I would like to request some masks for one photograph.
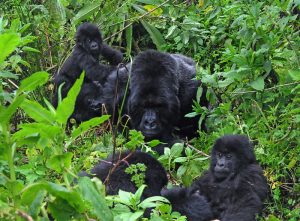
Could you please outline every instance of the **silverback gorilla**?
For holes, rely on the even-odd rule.
[[[268,186],[262,170],[256,160],[253,149],[247,137],[240,135],[226,135],[216,140],[211,153],[211,162],[209,170],[197,180],[193,184],[191,188],[183,189],[181,190],[184,191],[198,192],[207,199],[212,209],[213,214],[213,218],[223,221],[255,221],[255,216],[262,210],[263,202],[266,199],[268,191]],[[180,195],[175,195],[167,191],[162,195],[166,195],[167,198],[173,197],[177,199]]]
[[[100,114],[101,101],[100,97],[102,93],[102,87],[108,75],[115,69],[117,64],[121,62],[123,58],[122,53],[113,49],[103,42],[101,33],[97,26],[90,23],[83,23],[77,29],[75,38],[76,40],[76,44],[70,57],[66,60],[61,69],[55,77],[54,82],[56,86],[56,89],[53,101],[55,108],[58,104],[58,87],[62,84],[61,94],[63,99],[67,94],[67,93],[81,73],[85,70],[85,79],[80,93],[77,99],[74,112],[72,116],[79,122],[87,120]],[[101,55],[112,64],[111,65],[107,65],[99,63],[99,56]]]
[[[117,155],[116,153],[114,163],[112,166],[112,156],[97,164],[91,171],[91,175],[89,175],[85,172],[81,172],[81,176],[97,177],[105,182],[107,195],[117,195],[119,190],[135,193],[137,189],[136,185],[131,179],[131,175],[125,172],[126,168],[133,164],[141,163],[146,166],[145,177],[144,181],[147,186],[142,195],[142,200],[152,196],[159,196],[162,189],[168,182],[167,175],[162,165],[153,157],[149,154],[140,151],[132,152],[127,151]],[[180,201],[174,201],[170,197],[171,201],[172,207],[179,207],[184,209],[175,210],[182,213],[182,215],[186,215],[189,221],[203,221],[210,220],[212,214],[209,205],[203,196],[201,196],[197,193],[185,192],[175,190],[172,192],[176,192],[176,197],[180,198]],[[149,216],[149,211],[144,215]],[[109,174],[110,168],[112,171],[110,175]]]
[[[196,73],[195,64],[193,60],[183,55],[164,53],[153,50],[149,50],[139,54],[134,60],[132,65],[130,79],[130,92],[128,100],[128,113],[131,119],[131,123],[133,128],[141,131],[147,140],[158,139],[164,142],[171,144],[174,139],[173,134],[176,125],[180,130],[179,134],[183,137],[194,135],[198,127],[198,118],[189,119],[184,116],[192,110],[193,99],[195,99],[197,90],[201,81],[194,80]],[[207,106],[208,103],[204,95],[201,98],[201,106]],[[161,154],[163,153],[163,147],[156,150]]]

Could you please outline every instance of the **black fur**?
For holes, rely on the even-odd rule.
[[[127,114],[127,99],[129,92],[129,87],[127,93],[126,92],[126,87],[128,84],[130,68],[131,68],[131,64],[127,64],[126,66],[121,67],[118,69],[113,71],[108,77],[103,89],[102,103],[105,104],[106,110],[108,114],[113,115],[114,119],[113,120],[116,124],[118,117],[123,117]],[[123,101],[124,99],[124,103],[122,111],[121,109]],[[121,110],[120,116],[118,115]],[[126,120],[125,118],[124,122],[125,124]]]
[[[159,139],[164,142],[171,143],[174,139],[173,133],[175,125],[179,127],[181,137],[192,137],[198,128],[198,118],[188,119],[183,116],[192,111],[192,103],[196,96],[197,89],[201,81],[194,80],[196,73],[195,64],[193,60],[183,55],[164,53],[153,50],[149,50],[139,54],[134,60],[132,65],[130,81],[130,94],[128,100],[128,112],[131,119],[132,127],[143,132],[146,140]],[[208,105],[204,95],[201,99],[201,105]],[[163,149],[159,149],[158,152],[162,153]]]
[[[224,221],[254,221],[256,215],[261,211],[263,204],[268,192],[268,186],[262,170],[258,163],[257,164],[253,150],[247,137],[240,135],[227,135],[217,139],[212,150],[212,155],[210,168],[206,173],[193,183],[192,187],[193,191],[200,191],[200,193],[206,197],[213,211],[214,218]]]
[[[102,94],[102,86],[105,82],[107,77],[112,71],[116,69],[116,65],[121,62],[123,57],[121,52],[111,48],[103,42],[101,33],[97,26],[89,23],[83,23],[78,27],[75,38],[76,40],[76,44],[72,53],[68,59],[67,59],[58,73],[55,77],[54,82],[56,86],[56,89],[53,101],[54,106],[57,107],[58,101],[58,88],[63,82],[61,93],[63,99],[72,86],[83,71],[85,71],[85,78],[82,88],[86,88],[90,86],[95,90],[89,90],[89,92],[81,90],[76,103],[75,110],[80,115],[86,115],[86,113],[93,112],[93,107],[87,106],[83,109],[79,108],[79,106],[83,106],[86,99],[90,100],[94,97],[94,93],[98,94],[98,93]],[[99,63],[99,56],[101,55],[110,62],[112,66]],[[81,118],[77,119],[75,117],[78,115],[72,115],[76,120],[81,121],[83,120]],[[87,115],[87,119],[93,117]]]
[[[187,217],[188,221],[210,221],[212,218],[212,212],[207,200],[196,191],[192,192],[190,189],[186,188],[181,188],[177,187],[179,188],[175,188],[168,190],[163,190],[162,192],[162,196],[166,197],[171,203],[172,207],[172,210],[179,212]]]
[[[145,179],[145,183],[147,186],[144,191],[142,195],[142,199],[153,196],[159,196],[162,188],[166,185],[168,181],[166,172],[162,166],[155,158],[148,154],[143,152],[138,151],[136,152],[125,152],[121,154],[116,154],[113,162],[116,163],[119,159],[122,160],[114,170],[111,174],[108,179],[109,170],[114,167],[110,162],[112,161],[112,156],[101,162],[94,167],[91,171],[91,177],[97,177],[103,181],[107,180],[109,181],[105,183],[106,187],[106,191],[108,195],[114,195],[118,194],[118,191],[121,190],[134,193],[137,189],[135,183],[131,181],[131,175],[126,173],[125,170],[127,168],[132,164],[142,163],[146,165]]]

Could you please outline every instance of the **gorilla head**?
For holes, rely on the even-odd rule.
[[[133,129],[134,128],[141,131],[147,140],[155,138],[164,141],[164,138],[171,135],[173,127],[176,123],[180,113],[180,102],[178,96],[179,87],[177,69],[177,62],[170,54],[158,52],[153,50],[148,50],[148,51],[140,53],[133,61],[131,72],[130,87],[130,93],[128,101],[128,109],[132,122]]]
[[[216,178],[221,180],[229,176],[234,176],[237,172],[239,170],[243,169],[245,166],[255,162],[255,157],[250,143],[246,136],[238,135],[226,135],[221,138],[217,139],[212,150],[211,170]]]
[[[102,39],[101,33],[99,29],[96,25],[89,23],[82,23],[78,28],[76,32],[75,38],[76,40],[76,46],[83,50],[88,54],[90,54],[94,56],[94,57],[98,57],[101,53]]]

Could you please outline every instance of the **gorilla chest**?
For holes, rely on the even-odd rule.
[[[225,184],[217,184],[207,187],[207,191],[208,191],[207,197],[212,208],[213,208],[213,212],[216,217],[220,217],[218,216],[234,201],[233,196],[236,196],[235,191],[231,184],[229,183]]]

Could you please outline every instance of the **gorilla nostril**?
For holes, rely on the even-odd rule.
[[[157,125],[155,121],[150,120],[146,120],[144,123],[145,130],[146,129],[150,129],[148,130],[152,129],[155,129]]]
[[[98,48],[98,44],[96,43],[92,43],[91,45],[91,49],[97,49]]]

